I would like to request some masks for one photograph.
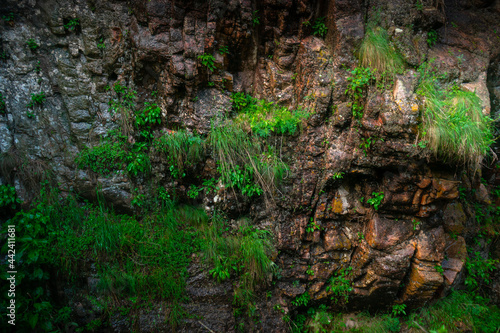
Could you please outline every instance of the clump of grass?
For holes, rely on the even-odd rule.
[[[418,93],[425,98],[425,111],[423,115],[424,130],[423,137],[428,142],[428,146],[438,158],[441,158],[447,162],[452,162],[462,164],[475,171],[479,168],[483,157],[494,140],[491,128],[493,120],[488,116],[483,114],[480,99],[475,93],[462,90],[456,87],[450,88],[439,86],[437,79],[424,72],[424,76],[419,86]]]
[[[154,144],[157,150],[165,154],[170,164],[170,170],[174,177],[177,178],[185,173],[187,168],[191,167],[202,161],[205,155],[205,148],[203,140],[198,136],[191,134],[185,130],[181,130],[176,132],[168,133],[159,138]]]
[[[458,327],[460,331],[495,333],[500,325],[500,309],[496,306],[492,305],[488,305],[488,300],[479,296],[464,292],[454,291],[452,294],[432,305],[424,308],[417,312],[411,313],[408,319],[408,325],[411,332],[421,332],[423,328],[429,331],[448,332],[455,332]]]
[[[390,44],[387,32],[386,30],[380,27],[368,27],[366,33],[359,50],[360,65],[363,67],[368,67],[372,69],[377,77],[378,79],[382,76],[393,78],[398,73],[402,72],[404,68],[404,63],[401,57]]]
[[[233,96],[233,106],[239,114],[234,121],[243,126],[247,126],[256,134],[261,137],[269,137],[272,133],[281,134],[288,134],[292,135],[296,133],[302,120],[308,117],[307,112],[302,109],[292,110],[264,100],[258,100],[250,96],[246,96],[242,93],[235,93]]]
[[[269,258],[274,249],[271,240],[271,232],[264,230],[259,230],[249,225],[248,221],[244,219],[240,220],[240,224],[237,232],[229,233],[225,227],[225,220],[223,216],[217,213],[213,217],[210,226],[206,227],[202,233],[204,237],[203,249],[205,260],[213,267],[210,271],[213,277],[220,281],[224,281],[232,276],[238,277],[237,286],[235,290],[235,302],[239,305],[247,305],[252,302],[253,292],[257,285],[266,281],[269,276],[274,270],[276,266]]]
[[[286,165],[277,155],[273,148],[269,148],[267,152],[264,151],[256,135],[249,135],[239,126],[233,123],[227,122],[225,125],[213,128],[206,141],[212,149],[213,154],[218,163],[222,181],[229,186],[237,186],[245,195],[245,192],[252,195],[263,191],[267,194],[271,195],[276,186],[277,182],[282,179],[285,173],[288,169]],[[256,188],[254,184],[260,185],[260,190]]]

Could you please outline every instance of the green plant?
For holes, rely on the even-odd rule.
[[[434,267],[438,273],[440,273],[442,276],[444,272],[444,270],[441,265],[435,265]]]
[[[336,180],[338,179],[342,179],[345,173],[343,172],[337,172],[332,175],[332,179]]]
[[[260,17],[256,14],[258,14],[258,10],[255,10],[252,14],[252,20],[253,26],[261,24],[260,23]]]
[[[222,55],[227,54],[229,53],[229,49],[228,46],[221,46],[219,49],[219,53]]]
[[[125,149],[125,138],[109,136],[102,139],[99,145],[90,148],[84,147],[78,154],[75,160],[78,167],[82,169],[89,169],[96,173],[106,176],[116,171],[122,170],[128,157],[128,153]]]
[[[6,112],[6,104],[3,96],[1,92],[0,95],[0,114],[5,114]]]
[[[6,207],[10,207],[11,209],[15,209],[17,204],[21,203],[22,201],[17,197],[15,187],[8,184],[4,185],[0,185],[0,208]]]
[[[196,199],[198,197],[199,193],[199,192],[203,190],[203,188],[198,188],[197,186],[193,185],[192,184],[187,192],[187,196],[192,199]]]
[[[496,333],[500,324],[500,309],[495,306],[488,305],[488,301],[482,297],[461,291],[453,291],[449,296],[441,299],[433,305],[424,307],[417,311],[410,313],[407,321],[409,328],[414,328],[421,331],[422,327],[430,332],[433,331],[441,333],[446,332],[455,332],[459,326],[461,331]],[[418,323],[418,327],[415,323]]]
[[[361,242],[365,239],[365,235],[361,232],[359,232],[357,233],[358,237],[358,241]]]
[[[326,287],[326,291],[332,293],[331,299],[334,303],[338,303],[339,301],[343,301],[344,303],[348,303],[349,294],[353,289],[349,277],[352,267],[342,268],[334,273],[334,274],[330,280],[330,284]]]
[[[6,22],[14,22],[14,14],[15,13],[11,12],[9,14],[2,16],[2,19]]]
[[[80,25],[79,20],[78,18],[73,18],[69,20],[67,24],[63,25],[65,26],[63,27],[69,31],[72,31],[76,29],[76,27]]]
[[[469,257],[466,263],[466,268],[468,274],[465,281],[465,285],[471,290],[479,290],[482,286],[487,285],[491,282],[491,273],[496,270],[496,266],[499,262],[498,260],[488,259],[483,258],[479,252],[470,253]]]
[[[36,94],[31,93],[31,101],[27,105],[28,108],[32,108],[37,105],[42,106],[44,101],[46,100],[46,96],[44,91],[41,92]]]
[[[274,271],[276,266],[269,258],[273,248],[270,238],[270,233],[265,230],[259,230],[248,225],[248,221],[242,220],[237,233],[229,233],[225,227],[225,218],[217,213],[212,217],[210,226],[204,229],[203,234],[204,241],[203,250],[205,259],[215,267],[209,271],[215,279],[224,280],[233,275],[237,276],[239,280],[235,291],[234,300],[235,304],[239,306],[251,306],[253,298],[253,291],[258,284],[266,280],[270,273]]]
[[[436,43],[438,39],[438,32],[433,29],[431,29],[427,34],[427,43],[429,47],[433,47]]]
[[[325,37],[328,31],[328,29],[324,21],[325,21],[325,17],[318,17],[315,21],[312,27],[313,31],[313,35],[323,38]]]
[[[405,315],[406,315],[405,308],[406,310],[406,304],[396,304],[392,306],[392,315],[396,317],[396,316]]]
[[[320,230],[320,227],[315,220],[311,217],[311,218],[306,228],[306,232],[310,233],[315,231],[316,230]]]
[[[374,207],[375,210],[377,211],[380,205],[384,198],[384,193],[382,192],[376,193],[378,192],[372,192],[372,196],[374,196],[366,201],[366,202]]]
[[[190,133],[184,130],[180,130],[180,131],[168,133],[162,136],[153,144],[156,150],[164,154],[168,161],[171,173],[174,178],[180,178],[184,176],[187,170],[192,168],[204,158],[205,154],[205,150],[204,141],[198,136]]]
[[[299,109],[292,111],[285,107],[281,107],[274,103],[255,99],[248,95],[245,96],[243,93],[235,93],[233,96],[233,108],[239,113],[235,120],[235,122],[244,126],[250,126],[251,130],[261,137],[268,137],[271,133],[282,134],[295,134],[302,120],[309,117],[305,110]]]
[[[99,42],[97,43],[97,47],[102,50],[104,50],[106,47],[106,45],[103,39],[104,38],[100,38]]]
[[[413,229],[415,232],[415,229],[416,231],[421,222],[419,220],[413,219],[412,220]]]
[[[143,109],[138,110],[135,112],[136,126],[141,130],[141,134],[144,138],[148,139],[152,139],[152,135],[151,131],[153,126],[161,124],[161,109],[156,105],[158,104],[146,102]]]
[[[26,43],[30,49],[34,51],[35,50],[38,48],[39,48],[39,46],[34,39],[30,38],[32,39],[29,39]]]
[[[415,8],[420,11],[424,10],[423,9],[423,5],[421,1],[417,0],[416,5],[415,3]]]
[[[311,266],[308,266],[308,269],[306,270],[306,274],[310,276],[314,276],[314,270],[311,269]]]
[[[374,27],[370,26],[367,30],[365,36],[358,52],[361,66],[366,67],[371,69],[377,79],[386,78],[392,79],[397,73],[401,73],[404,68],[404,63],[401,57],[390,44],[387,32],[386,30],[380,27]]]
[[[359,147],[363,149],[364,155],[367,156],[367,152],[371,149],[371,147],[378,139],[379,138],[373,137],[370,137],[366,138],[361,138],[361,142],[359,146]],[[384,139],[380,139],[382,142],[383,140]]]
[[[216,68],[215,63],[215,59],[213,55],[205,53],[206,54],[200,55],[199,54],[198,58],[205,67],[211,71],[215,71]]]
[[[490,144],[494,141],[491,129],[493,120],[482,113],[482,103],[478,96],[472,92],[440,86],[436,77],[428,72],[427,66],[423,66],[420,70],[423,75],[417,91],[419,95],[425,98],[425,111],[423,115],[424,131],[424,137],[428,143],[429,149],[438,157],[443,159],[447,162],[461,163],[475,171],[479,168],[482,158],[486,153]]]
[[[308,304],[310,300],[310,295],[306,292],[298,296],[292,301],[292,305],[296,306],[297,307],[302,306],[306,307]]]
[[[251,185],[251,179],[253,175],[253,183],[259,186],[262,191],[266,193],[271,194],[277,183],[285,174],[287,167],[277,155],[273,148],[269,148],[267,152],[263,150],[258,141],[256,136],[250,136],[237,125],[229,123],[225,125],[213,128],[207,139],[207,143],[212,147],[213,154],[218,164],[218,169],[223,183],[236,186],[241,190],[246,188],[248,192],[258,194],[258,187]]]
[[[352,107],[353,117],[358,120],[362,119],[363,113],[363,108],[362,101],[364,90],[373,78],[374,77],[372,71],[368,68],[357,67],[351,71],[352,76],[348,77],[347,79],[349,83],[347,88],[345,92],[352,100]]]

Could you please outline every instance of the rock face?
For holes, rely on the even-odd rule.
[[[162,131],[183,128],[204,135],[210,131],[212,120],[231,115],[231,93],[241,91],[293,108],[300,105],[312,114],[298,134],[282,138],[283,154],[291,169],[272,208],[266,208],[262,199],[231,206],[230,192],[220,205],[232,214],[249,215],[260,226],[271,226],[279,253],[275,260],[281,271],[281,279],[271,289],[273,297],[256,302],[262,320],[252,328],[259,332],[286,332],[288,328],[275,308],[278,303],[286,314],[296,310],[290,301],[307,291],[314,303],[330,302],[329,281],[340,268],[352,267],[350,278],[353,288],[348,306],[352,309],[381,308],[401,301],[414,308],[442,295],[463,276],[470,222],[475,215],[459,202],[459,187],[464,185],[458,171],[416,146],[423,104],[416,92],[419,65],[434,57],[433,69],[458,85],[477,93],[482,100],[485,113],[498,114],[500,103],[500,8],[497,1],[446,1],[446,6],[427,6],[419,11],[412,1],[362,1],[275,1],[271,0],[187,1],[163,0],[106,1],[62,0],[32,1],[5,0],[1,13],[14,12],[15,22],[1,21],[0,91],[5,100],[6,112],[0,115],[0,151],[2,155],[2,181],[15,183],[19,194],[28,199],[35,190],[40,173],[47,171],[63,192],[72,190],[91,198],[97,186],[117,210],[132,211],[132,191],[146,187],[146,180],[129,178],[125,173],[106,178],[78,168],[74,161],[77,153],[96,144],[109,130],[122,129],[123,115],[110,113],[108,103],[115,96],[111,87],[118,81],[136,90],[140,102],[154,95],[163,115]],[[379,21],[411,68],[398,76],[388,89],[369,88],[365,97],[363,118],[353,120],[350,101],[345,93],[351,70],[357,65],[356,50],[365,33],[365,19]],[[184,307],[191,314],[204,318],[201,322],[215,332],[232,331],[235,325],[231,300],[232,285],[214,285],[206,271],[192,266],[187,288],[190,301]],[[163,161],[152,158],[154,179],[159,184],[171,187]],[[314,35],[310,22],[324,15],[328,32],[322,39]],[[182,331],[201,332],[205,329],[194,319],[186,320]],[[26,109],[32,95],[44,92],[47,98],[43,104]],[[215,70],[208,70],[198,58],[204,54],[213,54]],[[141,331],[169,330],[163,326],[151,327],[145,315]],[[431,47],[426,41],[428,30],[437,31],[436,45]],[[367,201],[377,193],[384,193],[377,209]],[[80,25],[70,32],[64,25],[78,17]],[[213,161],[207,161],[204,173],[216,173]],[[31,50],[26,42],[32,38],[40,47]],[[372,146],[361,148],[368,138],[374,138]],[[129,330],[117,324],[115,331]],[[309,222],[319,226],[310,231]],[[491,178],[500,185],[500,176]]]

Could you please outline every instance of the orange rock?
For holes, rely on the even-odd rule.
[[[324,240],[324,247],[326,251],[343,250],[349,250],[352,246],[351,242],[347,236],[343,232],[336,229],[330,229],[325,233]]]

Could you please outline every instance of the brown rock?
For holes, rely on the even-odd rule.
[[[351,249],[351,241],[343,232],[336,229],[331,229],[326,232],[324,236],[324,247],[326,251],[343,250],[347,250]]]
[[[452,232],[456,234],[461,234],[464,228],[465,223],[467,218],[462,207],[461,203],[457,202],[450,202],[446,207],[443,213],[443,225],[446,232]]]
[[[444,231],[442,227],[440,227],[426,231],[421,231],[417,239],[417,245],[416,249],[415,258],[422,260],[431,261],[436,263],[442,261],[444,257],[445,239]]]
[[[368,229],[366,235],[366,240],[370,246],[376,249],[383,250],[402,242],[409,238],[413,233],[413,229],[411,221],[402,220],[396,221],[380,217],[378,214],[375,214],[368,224]]]
[[[408,282],[403,293],[402,300],[406,303],[415,306],[422,305],[428,300],[432,298],[436,291],[443,282],[443,276],[435,270],[435,263],[431,262],[426,262],[415,259],[411,266],[411,270]]]

